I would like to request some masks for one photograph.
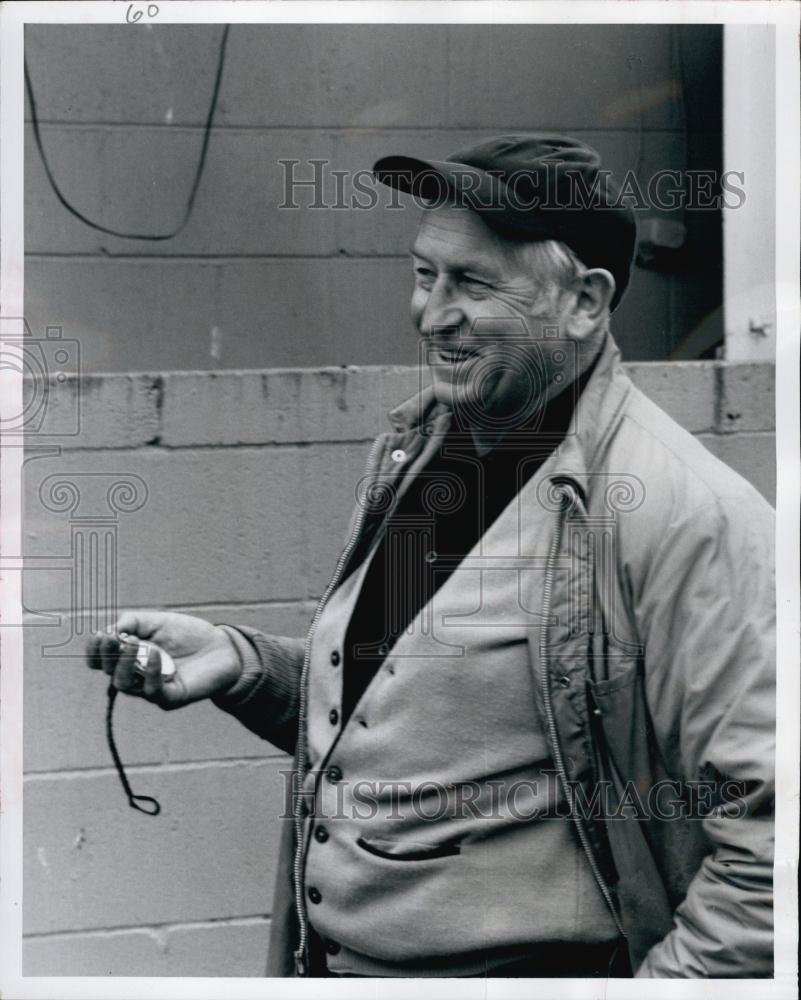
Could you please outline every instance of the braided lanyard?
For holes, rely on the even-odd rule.
[[[151,796],[135,795],[132,790],[128,780],[114,739],[112,718],[114,705],[119,691],[111,682],[107,692],[108,697],[106,713],[106,736],[113,761],[130,806],[150,816],[157,816],[161,810],[159,802]]]

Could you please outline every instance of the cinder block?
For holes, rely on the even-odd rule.
[[[699,435],[699,439],[710,451],[740,474],[762,493],[771,504],[775,504],[776,484],[775,435],[770,433],[739,433],[726,435]]]
[[[306,498],[306,523],[304,563],[310,594],[321,594],[331,578],[338,558],[346,541],[345,534],[351,514],[355,506],[357,487],[364,473],[370,446],[362,445],[332,445],[324,449],[310,450],[303,467],[304,494]]]
[[[212,328],[218,324],[214,308],[214,267],[196,262],[120,261],[57,258],[45,260],[31,260],[26,263],[26,316],[34,332],[53,324],[62,326],[66,335],[80,340],[83,372],[132,371],[159,371],[181,366],[192,368],[211,365]]]
[[[167,957],[172,970],[169,975],[196,976],[224,976],[263,977],[266,971],[269,935],[269,920],[255,919],[246,923],[215,924],[207,927],[191,927],[170,929],[167,934]]]
[[[626,370],[636,386],[687,430],[694,433],[714,431],[716,424],[717,362],[692,362],[635,363],[626,365]]]
[[[437,25],[286,25],[254,26],[232,31],[232,58],[224,92],[225,122],[265,125],[325,126],[330,124],[351,127],[436,125],[448,119],[448,83],[447,28]]]
[[[63,378],[54,372],[25,379],[24,389],[39,420],[26,422],[27,442],[32,454],[37,445],[57,445],[64,450],[80,448],[134,448],[152,443],[159,435],[162,376],[141,374],[94,375],[76,372]],[[42,395],[41,414],[37,402],[41,391]]]
[[[67,212],[57,200],[44,173],[29,126],[26,137],[26,253],[31,254],[118,254],[127,256],[218,255],[320,255],[333,252],[334,212],[308,209],[318,195],[299,184],[288,202],[299,208],[285,209],[288,170],[280,161],[295,160],[294,176],[300,180],[315,176],[309,160],[320,159],[329,165],[318,174],[326,179],[322,197],[334,199],[331,133],[320,131],[272,130],[216,133],[210,145],[204,176],[189,223],[178,236],[156,244],[111,236],[89,228]],[[134,128],[52,125],[43,129],[43,142],[60,178],[68,178],[70,198],[92,220],[121,232],[168,233],[180,223],[193,179],[203,135],[202,129]]]
[[[26,267],[26,315],[34,330],[56,323],[81,342],[84,371],[191,370],[221,367],[269,367],[290,364],[335,363],[329,344],[331,329],[328,304],[328,261],[234,261],[218,264],[160,260],[31,260]]]
[[[268,370],[248,372],[180,372],[165,375],[162,442],[169,447],[182,447],[200,444],[253,444],[271,442],[298,442],[304,439],[300,424],[299,390],[306,374],[301,371]]]
[[[257,762],[197,765],[128,772],[135,793],[155,796],[162,804],[162,815],[152,818],[129,808],[116,774],[87,772],[69,777],[28,778],[24,790],[24,930],[26,934],[196,921],[269,914],[281,823],[288,787],[274,762]]]
[[[30,624],[25,628],[23,766],[27,773],[93,768],[107,768],[113,765],[105,736],[106,676],[87,667],[81,654],[86,645],[83,638],[68,647],[73,656],[60,656],[56,645],[70,638],[70,620],[65,618],[63,627],[56,629]],[[120,697],[115,708],[115,733],[125,763],[133,765],[279,756],[280,752],[208,702],[197,703],[176,712],[166,712],[140,699]],[[188,608],[184,612],[215,622],[254,627],[273,635],[305,636],[313,611],[313,604],[309,602],[294,605]]]
[[[418,389],[422,383],[416,368],[366,368],[342,367],[319,370],[272,370],[248,372],[222,372],[174,373],[164,376],[164,394],[162,443],[171,447],[211,444],[307,443],[317,441],[370,439],[383,428],[382,418],[388,410]]]
[[[751,431],[767,431],[775,429],[775,365],[764,363],[729,363],[721,366],[720,431],[724,433]]]
[[[26,938],[23,942],[23,976],[106,976],[257,977],[265,975],[269,919],[254,918],[247,921],[219,922],[182,927],[159,927]]]
[[[27,462],[24,473],[25,495],[24,521],[25,555],[31,559],[24,586],[26,606],[31,612],[66,607],[73,613],[87,609],[90,595],[71,595],[74,563],[92,555],[72,549],[72,530],[82,536],[88,522],[78,525],[74,518],[117,515],[116,542],[108,542],[116,552],[116,573],[112,561],[102,578],[117,582],[117,606],[141,607],[189,604],[283,601],[308,596],[299,566],[306,532],[300,476],[306,452],[296,448],[183,450],[179,458],[169,450],[74,452]],[[119,495],[116,510],[110,505],[106,495],[115,483],[130,484],[136,499]],[[98,596],[99,604],[111,603],[111,592]],[[95,529],[105,545],[106,526],[100,525]]]
[[[676,95],[669,85],[673,77],[669,34],[659,25],[538,25],[486,25],[476,29],[461,25],[449,27],[451,60],[450,85],[451,120],[455,126],[489,126],[499,130],[516,129],[569,131],[596,126],[633,128],[642,122],[646,128],[676,128],[679,121]]]
[[[332,340],[327,346],[327,355],[331,360],[324,363],[371,365],[416,364],[418,336],[409,319],[409,307],[412,288],[408,258],[398,258],[353,260],[339,259],[331,262],[331,283],[336,292],[330,299]]]
[[[53,121],[186,124],[203,125],[211,96],[222,27],[217,25],[172,25],[156,24],[132,29],[122,22],[111,25],[38,24],[25,26],[26,52],[41,120]],[[236,63],[236,54],[232,50],[230,63]],[[253,28],[243,26],[239,33],[243,34]]]

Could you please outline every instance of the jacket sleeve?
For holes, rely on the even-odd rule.
[[[761,497],[749,494],[728,500],[718,500],[693,511],[665,532],[635,597],[637,623],[644,646],[646,695],[660,748],[672,773],[687,783],[732,782],[737,790],[730,804],[699,818],[711,847],[675,912],[673,929],[647,953],[636,977],[771,977],[773,966],[773,926],[772,897],[775,722],[775,623],[773,511]]]
[[[232,688],[212,699],[217,706],[234,716],[251,731],[287,753],[294,753],[298,720],[300,681],[304,656],[304,639],[268,635],[246,627],[221,624],[222,628],[237,649],[242,667],[240,678]]]

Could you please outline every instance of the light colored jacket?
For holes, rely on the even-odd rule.
[[[546,574],[532,574],[548,627],[531,631],[539,665],[536,689],[556,769],[571,804],[577,834],[600,887],[627,938],[633,968],[639,977],[770,977],[773,965],[772,877],[775,686],[774,512],[760,494],[636,389],[624,371],[610,335],[577,405],[567,436],[552,457],[538,500],[552,516],[553,532]],[[260,735],[295,755],[301,774],[305,766],[305,680],[310,642],[229,628],[244,660],[243,675],[233,691],[215,701]],[[378,438],[371,451],[366,480],[374,485],[353,516],[348,542],[313,623],[343,575],[369,551],[385,521],[381,485],[404,486],[391,452],[402,449],[412,458],[434,449],[451,416],[426,390],[390,415],[395,430]],[[299,806],[295,824],[285,823],[272,923],[269,975],[308,974],[308,942],[303,899],[302,864],[291,859],[304,819]],[[593,806],[603,801],[605,817]]]

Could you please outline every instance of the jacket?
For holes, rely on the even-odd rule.
[[[565,440],[550,458],[537,498],[553,525],[547,566],[536,584],[545,627],[531,632],[532,662],[538,664],[535,688],[556,771],[590,867],[628,945],[633,970],[638,977],[770,977],[773,963],[772,884],[775,685],[773,511],[758,492],[642,394],[624,373],[613,337],[608,334],[593,373],[580,397]],[[437,438],[449,425],[450,413],[427,389],[389,415],[394,429],[374,441],[344,550],[304,641],[267,635],[251,629],[228,629],[243,658],[243,675],[233,690],[215,700],[256,733],[294,755],[298,775],[305,774],[306,673],[314,628],[338,581],[366,555],[379,536],[391,490],[403,488],[403,469],[435,448]],[[314,973],[303,896],[302,803],[295,797],[295,823],[284,823],[271,930],[270,976]],[[409,461],[398,468],[401,451]]]

